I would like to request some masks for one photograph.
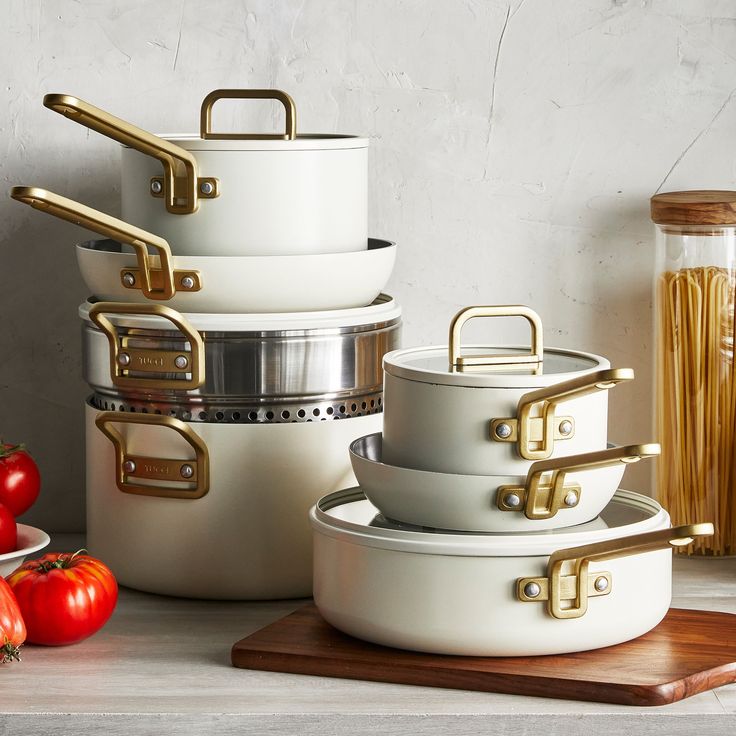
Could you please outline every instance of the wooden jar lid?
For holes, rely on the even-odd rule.
[[[658,224],[681,225],[736,225],[736,191],[722,190],[691,190],[693,191],[671,192],[654,195],[651,199],[651,219]]]

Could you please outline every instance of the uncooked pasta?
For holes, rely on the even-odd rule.
[[[674,525],[711,520],[715,525],[715,536],[695,541],[689,551],[694,554],[715,555],[736,555],[736,371],[734,359],[734,296],[736,289],[731,271],[716,267],[698,267],[663,273],[659,278],[657,286],[658,354],[657,358],[658,432],[662,449],[657,482],[659,498],[670,514]]]

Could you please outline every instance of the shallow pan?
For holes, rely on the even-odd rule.
[[[350,447],[350,457],[355,475],[365,495],[386,517],[399,522],[451,530],[508,533],[537,531],[576,525],[595,519],[609,502],[620,483],[627,464],[660,454],[658,444],[614,446],[602,451],[536,462],[526,476],[449,474],[418,470],[387,464],[382,461],[382,435],[378,433],[355,440]]]
[[[386,521],[358,488],[325,496],[309,511],[314,537],[314,599],[322,615],[331,624],[346,633],[382,645],[432,653],[477,656],[517,656],[546,655],[587,650],[617,644],[642,635],[661,622],[671,602],[671,547],[687,545],[696,537],[714,533],[710,523],[671,528],[669,516],[653,499],[620,489],[601,515],[607,526],[602,529],[593,523],[561,530],[510,535],[443,532],[427,528],[408,529]]]

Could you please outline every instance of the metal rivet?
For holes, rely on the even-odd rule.
[[[182,355],[178,355],[175,359],[174,363],[177,368],[182,369],[186,368],[188,365],[188,361],[186,357]]]
[[[573,491],[569,491],[564,498],[564,504],[569,507],[573,507],[577,505],[578,501],[578,497],[577,493]]]
[[[160,194],[163,190],[163,185],[161,181],[157,180],[152,180],[150,186],[151,192],[154,194]]]
[[[535,582],[530,582],[525,585],[524,589],[524,593],[526,597],[531,598],[535,598],[539,596],[541,592],[541,588],[539,584]]]
[[[572,433],[573,429],[573,423],[569,420],[565,420],[560,423],[559,427],[559,431],[561,435],[566,436]]]
[[[181,286],[186,289],[192,289],[195,285],[195,281],[193,277],[189,276],[184,276],[181,280]]]
[[[607,590],[609,586],[609,582],[607,578],[603,576],[599,576],[594,582],[594,586],[595,590],[599,592],[603,592]]]
[[[188,479],[193,477],[194,473],[193,467],[189,464],[185,464],[181,466],[180,473],[183,478]]]
[[[204,195],[211,195],[214,191],[214,184],[209,181],[203,181],[200,185],[200,192]]]
[[[516,508],[521,505],[521,500],[520,496],[514,493],[509,493],[504,497],[503,502],[507,507]]]
[[[122,366],[128,366],[131,361],[130,355],[124,352],[123,352],[118,355],[118,363]]]
[[[501,423],[496,426],[495,431],[496,436],[502,439],[505,439],[511,436],[512,432],[512,429],[510,425],[506,423]]]
[[[131,460],[126,460],[122,465],[124,472],[129,474],[135,472],[136,468],[135,462]]]
[[[133,287],[136,282],[135,275],[130,272],[125,272],[122,278],[123,284],[128,287]]]

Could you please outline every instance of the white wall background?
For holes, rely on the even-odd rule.
[[[200,100],[217,87],[278,87],[296,98],[301,131],[362,133],[371,137],[371,233],[400,243],[400,258],[389,289],[405,307],[405,345],[444,341],[448,320],[459,307],[472,303],[528,303],[544,315],[547,343],[604,353],[615,365],[635,367],[638,381],[614,392],[610,435],[621,442],[650,440],[652,339],[650,326],[653,231],[647,215],[651,193],[682,188],[733,188],[736,175],[736,4],[729,0],[514,0],[392,0],[242,0],[115,0],[5,0],[0,9],[3,103],[0,107],[0,179],[5,189],[14,184],[41,185],[119,215],[118,146],[41,107],[44,92],[72,93],[152,131],[196,131]],[[8,440],[28,442],[44,476],[43,498],[25,519],[50,530],[77,530],[84,527],[83,400],[76,307],[86,296],[71,246],[87,234],[0,196],[0,433]],[[275,110],[222,104],[217,125],[234,129],[276,124]],[[629,484],[647,489],[649,472],[643,467],[630,469]],[[500,339],[520,339],[521,334],[494,326]]]

